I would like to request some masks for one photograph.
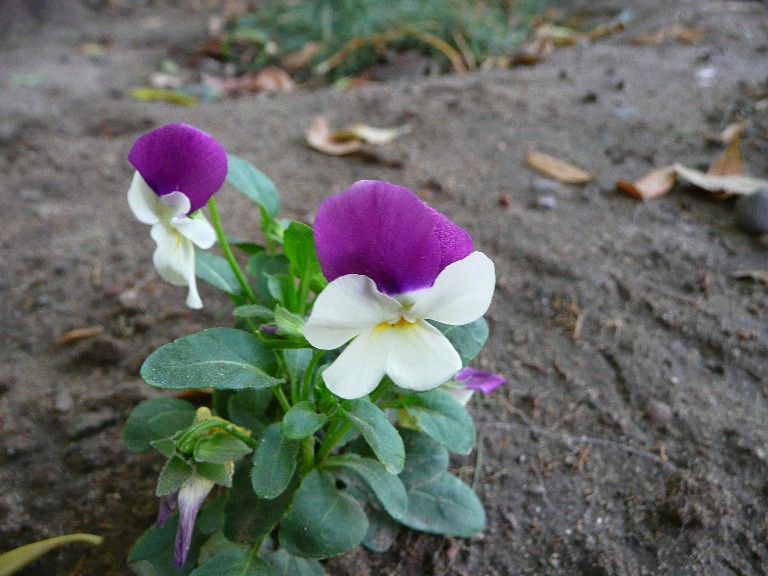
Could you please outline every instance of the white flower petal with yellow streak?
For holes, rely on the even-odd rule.
[[[353,338],[382,323],[395,323],[401,318],[401,305],[394,299],[378,291],[374,282],[368,277],[354,274],[340,277],[330,282],[315,301],[311,315],[303,328],[304,337],[316,348],[329,350],[337,348]]]

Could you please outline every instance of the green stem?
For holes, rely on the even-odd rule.
[[[208,205],[211,217],[212,223],[216,232],[218,241],[225,258],[229,264],[248,299],[254,304],[258,301],[254,293],[242,272],[233,254],[224,234],[219,215],[214,198],[212,196],[208,201]]]
[[[285,414],[291,409],[291,405],[286,396],[280,385],[275,385],[272,389]]]
[[[314,436],[310,436],[310,437],[303,439],[301,444],[302,454],[302,476],[307,475],[310,471],[314,469],[315,464],[314,441]]]
[[[331,451],[350,429],[352,425],[351,421],[347,420],[332,434],[326,437],[323,441],[317,455],[317,460],[321,462],[326,458]]]
[[[300,400],[306,400],[308,399],[314,374],[318,364],[325,354],[325,350],[316,350],[313,355],[306,369],[300,391]]]

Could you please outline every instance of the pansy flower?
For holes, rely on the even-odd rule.
[[[507,382],[503,376],[470,367],[466,367],[459,371],[454,377],[454,381],[446,384],[445,389],[460,403],[465,406],[476,390],[485,394],[490,392]]]
[[[222,185],[227,173],[227,158],[225,149],[208,134],[186,124],[168,124],[143,135],[135,142],[128,155],[128,160],[136,169],[128,194],[128,203],[138,220],[152,226],[151,235],[157,245],[152,259],[161,277],[173,285],[188,286],[187,306],[200,309],[202,305],[196,286],[194,244],[204,249],[210,248],[216,240],[215,230],[199,211]]]
[[[453,377],[463,367],[459,355],[444,335],[427,320],[432,320],[451,325],[462,325],[475,321],[485,313],[490,305],[495,284],[495,269],[490,259],[480,252],[472,252],[473,241],[464,230],[423,202],[408,189],[379,181],[360,181],[345,192],[325,199],[320,205],[314,226],[315,245],[322,270],[329,283],[317,298],[303,330],[306,338],[316,348],[330,350],[349,344],[323,374],[324,382],[334,394],[348,399],[361,397],[373,391],[386,374],[400,388],[422,391],[437,387]]]

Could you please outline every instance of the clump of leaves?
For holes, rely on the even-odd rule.
[[[274,64],[288,69],[302,77],[318,76],[331,80],[358,75],[367,68],[383,61],[387,53],[409,50],[418,51],[432,58],[445,70],[463,71],[479,65],[490,58],[508,53],[526,39],[534,17],[542,11],[546,0],[391,0],[384,2],[365,0],[268,0],[246,14],[231,18],[221,36],[207,46],[207,52],[235,65],[243,72]]]

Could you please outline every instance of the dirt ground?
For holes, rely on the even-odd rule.
[[[211,7],[205,2],[56,2],[9,0],[0,9],[0,342],[0,551],[60,533],[91,532],[106,537],[101,548],[73,546],[54,553],[22,572],[26,575],[126,575],[125,557],[133,541],[154,519],[159,454],[132,455],[120,443],[123,424],[134,404],[157,393],[141,382],[137,369],[151,350],[181,335],[231,321],[225,300],[207,286],[200,286],[206,309],[193,313],[184,307],[185,291],[163,284],[151,266],[152,240],[128,209],[125,196],[132,172],[125,155],[135,138],[154,126],[177,120],[194,124],[264,170],[282,191],[284,216],[310,221],[320,199],[364,178],[385,179],[411,188],[466,229],[497,265],[498,289],[489,316],[492,336],[477,365],[507,375],[510,384],[472,406],[480,434],[478,451],[453,463],[467,480],[475,479],[489,517],[486,533],[465,541],[404,532],[391,552],[378,555],[360,549],[325,563],[329,576],[404,575],[767,575],[768,569],[768,243],[735,227],[732,201],[714,202],[681,187],[661,199],[642,203],[617,194],[614,183],[674,162],[707,167],[722,148],[703,138],[737,119],[752,120],[743,137],[744,164],[753,176],[768,177],[768,112],[758,103],[768,97],[768,6],[765,2],[725,0],[610,0],[570,2],[566,10],[589,7],[597,23],[631,10],[626,31],[559,50],[536,66],[436,77],[402,78],[346,91],[328,88],[277,96],[255,95],[189,107],[133,101],[127,97],[169,55],[184,63],[204,38]],[[325,113],[333,125],[362,120],[376,126],[411,125],[411,133],[377,151],[377,159],[327,157],[308,149],[301,139],[312,118]],[[555,184],[523,166],[527,150],[547,152],[595,172],[597,180],[581,187]],[[258,216],[238,193],[226,188],[217,198],[230,235],[253,234]],[[697,44],[631,45],[629,38],[682,24],[707,31]],[[55,345],[62,333],[81,327],[101,327],[103,333],[69,345]],[[112,41],[109,50],[93,57],[77,50],[78,42]]]

